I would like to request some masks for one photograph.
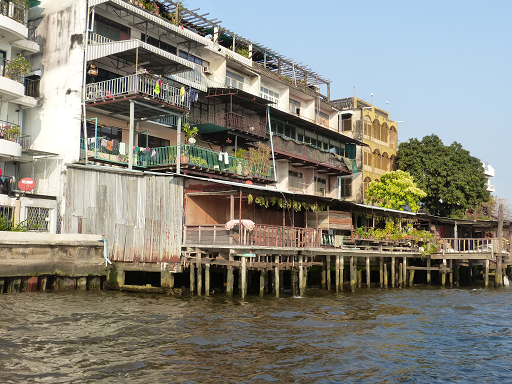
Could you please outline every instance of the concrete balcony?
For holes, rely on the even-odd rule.
[[[487,178],[496,176],[495,175],[495,172],[493,167],[488,164],[483,163],[484,172],[484,176],[488,177]]]
[[[20,82],[19,79],[11,79],[10,77],[2,76],[3,70],[0,74],[0,99],[3,101],[12,101],[12,100],[24,97],[25,93],[25,88],[23,82]]]
[[[22,39],[26,39],[28,35],[28,28],[24,25],[26,16],[26,10],[11,2],[7,3],[5,0],[0,1],[3,11],[0,15],[0,34],[3,40],[9,43]]]
[[[486,187],[487,191],[491,192],[492,193],[496,192],[495,191],[495,186],[493,185],[488,184]]]
[[[17,158],[21,157],[22,151],[21,139],[20,132],[20,128],[18,125],[4,121],[0,121],[0,159],[4,158],[11,159],[14,157]]]

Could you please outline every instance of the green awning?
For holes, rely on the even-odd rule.
[[[33,7],[40,5],[41,2],[36,0],[29,0],[29,6],[30,8]]]
[[[220,132],[229,130],[229,128],[228,128],[211,123],[206,123],[204,124],[194,124],[194,126],[197,126],[199,133],[202,134]]]

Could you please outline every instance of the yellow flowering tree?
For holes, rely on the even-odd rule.
[[[418,204],[421,199],[427,196],[425,192],[418,188],[412,176],[407,172],[396,170],[398,171],[389,172],[382,175],[379,181],[372,181],[369,186],[366,192],[367,202],[372,205],[377,204],[381,207],[398,210],[403,210],[403,206],[407,205],[411,208],[412,212],[417,212],[420,208]]]

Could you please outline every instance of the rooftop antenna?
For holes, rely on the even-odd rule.
[[[354,99],[356,96],[356,85],[352,86],[354,87]]]
[[[387,108],[386,110],[389,114],[389,101],[386,101],[387,105]]]
[[[371,93],[371,103],[373,106],[373,93]]]

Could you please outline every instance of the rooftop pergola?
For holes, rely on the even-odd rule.
[[[288,58],[269,48],[257,42],[249,40],[225,28],[220,25],[221,21],[216,18],[211,19],[207,18],[209,13],[200,14],[199,8],[191,10],[181,7],[178,11],[181,18],[181,22],[186,28],[194,31],[202,36],[214,35],[217,30],[218,36],[217,42],[221,45],[231,49],[239,47],[246,48],[252,47],[252,60],[268,69],[273,71],[292,80],[304,82],[308,85],[330,84],[330,80],[326,79],[305,65],[296,62],[292,59]],[[166,1],[159,1],[161,8],[170,13],[175,13],[180,2],[168,0]]]

